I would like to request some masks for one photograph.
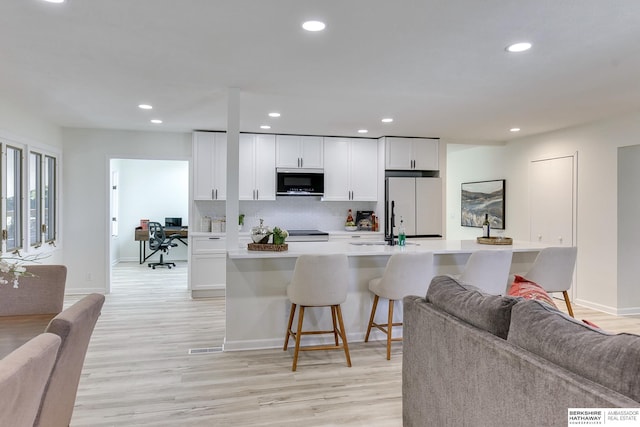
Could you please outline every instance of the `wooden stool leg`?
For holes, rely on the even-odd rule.
[[[339,345],[338,336],[338,332],[336,320],[336,310],[335,306],[331,306],[331,312],[333,327],[334,338],[335,344],[337,347]]]
[[[283,347],[283,351],[286,351],[288,347],[288,344],[291,332],[291,329],[293,321],[296,308],[296,304],[291,303],[291,306],[289,319],[288,324],[286,331],[285,342]]]
[[[293,363],[292,367],[292,371],[296,371],[300,345],[302,328],[304,315],[304,306],[300,306],[299,316],[298,323],[297,332],[295,338],[295,346]]]
[[[572,308],[567,291],[563,291],[563,294],[568,311],[569,315],[574,318],[574,314]]]
[[[389,300],[388,322],[387,331],[387,360],[390,360],[391,352],[392,333],[393,321],[393,312],[394,300]]]
[[[342,340],[348,367],[352,367],[349,351],[346,332],[344,326],[341,309],[341,305],[337,305],[336,308],[341,334]]]
[[[368,342],[368,341],[373,323],[373,322],[377,308],[379,297],[378,295],[375,295],[371,311],[367,332],[365,338],[364,342]]]

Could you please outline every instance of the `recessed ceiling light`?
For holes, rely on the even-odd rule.
[[[532,44],[527,42],[519,42],[521,43],[510,44],[512,45],[507,46],[506,50],[509,52],[517,53],[519,52],[523,52],[529,50],[532,46]]]
[[[281,114],[277,112],[272,112],[268,114],[270,118],[271,117],[276,118],[281,116]]]
[[[260,128],[263,129],[271,129],[271,126],[267,125],[261,125]]]
[[[138,106],[140,109],[149,110],[153,108],[151,105],[145,104],[139,104]]]
[[[150,122],[154,124],[159,124],[163,123],[163,121],[159,119],[151,119]]]
[[[43,0],[50,3],[62,3],[66,0]]]
[[[368,133],[368,130],[366,129],[359,129],[357,132],[362,134],[367,133]]]
[[[393,118],[384,118],[380,120],[384,123],[389,123],[393,122]]]
[[[315,32],[324,30],[326,26],[324,22],[311,20],[312,21],[307,21],[302,24],[302,28],[308,31]]]
[[[518,132],[522,129],[515,127],[513,128],[512,129],[511,127],[510,132]]]

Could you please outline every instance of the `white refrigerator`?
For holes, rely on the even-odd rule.
[[[391,202],[394,201],[395,225],[393,232],[394,236],[398,235],[401,217],[408,237],[442,237],[442,179],[434,177],[387,177],[385,188],[385,197],[387,212],[386,233],[389,237],[390,224],[392,219]]]

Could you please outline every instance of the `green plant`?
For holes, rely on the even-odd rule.
[[[287,230],[282,229],[278,227],[274,227],[274,228],[271,234],[273,235],[273,243],[276,244],[283,244],[288,236],[288,234]]]
[[[243,224],[244,226],[244,222],[245,214],[239,214],[239,220],[238,225],[242,226]]]

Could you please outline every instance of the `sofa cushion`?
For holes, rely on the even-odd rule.
[[[432,279],[425,299],[436,307],[474,326],[484,330],[504,339],[507,335],[509,329],[512,306],[519,300],[512,297],[483,294],[476,288],[470,285],[460,283],[450,276],[437,276]]]
[[[629,334],[611,334],[590,327],[541,302],[533,300],[521,300],[513,307],[508,337],[508,341],[542,357],[566,369],[629,397],[636,401],[640,401],[640,359],[640,336]]]
[[[546,303],[555,308],[557,307],[548,293],[538,284],[518,275],[514,275],[514,281],[510,287],[507,294],[511,296],[541,301]]]

